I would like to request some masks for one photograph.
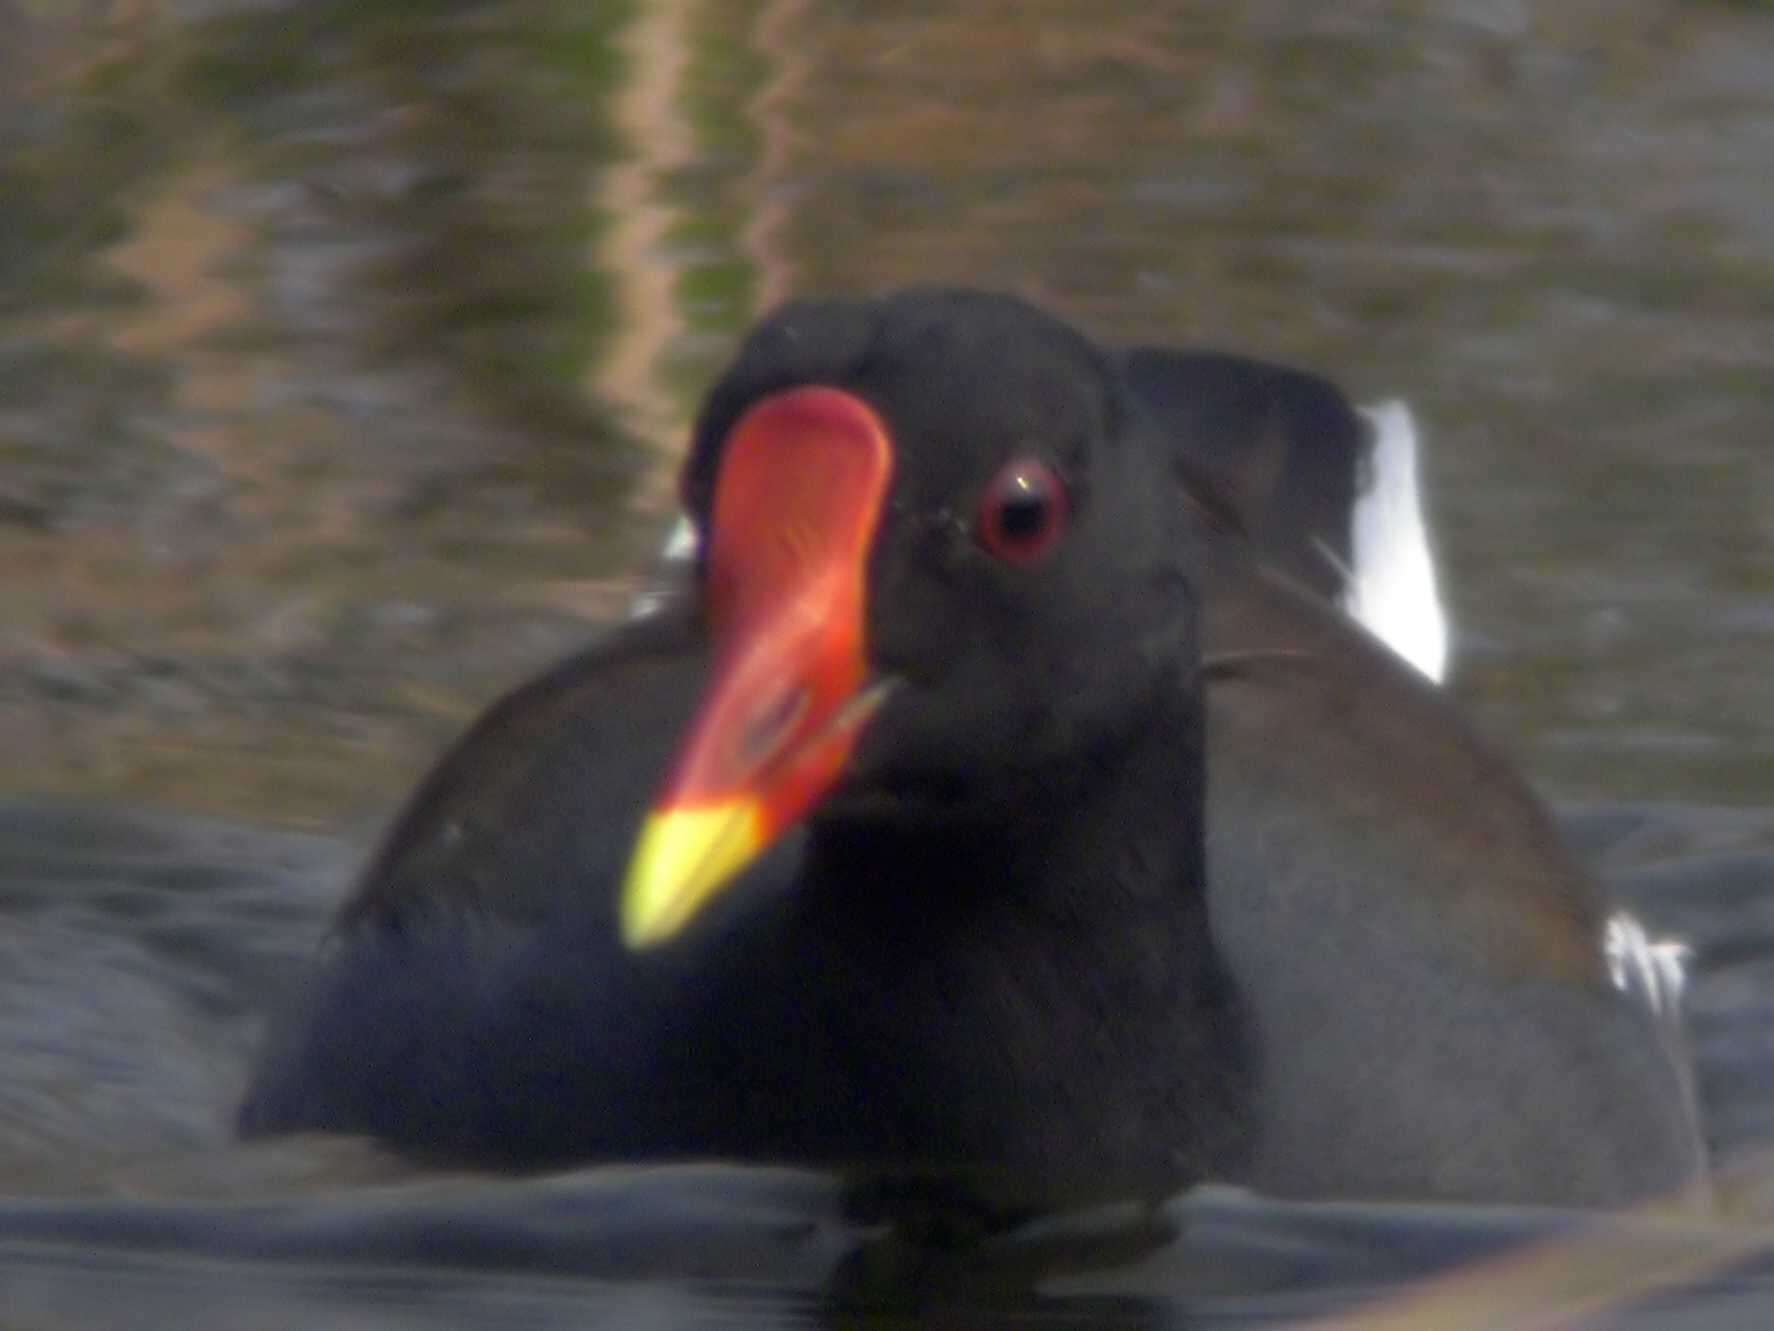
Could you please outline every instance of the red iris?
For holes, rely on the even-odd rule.
[[[1044,556],[1064,533],[1069,517],[1069,500],[1065,484],[1055,469],[1037,458],[1019,458],[1002,467],[987,486],[981,501],[975,535],[982,546],[995,557],[1013,564],[1028,564]]]

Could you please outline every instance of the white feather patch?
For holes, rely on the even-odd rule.
[[[1351,571],[1341,607],[1434,682],[1443,683],[1447,674],[1448,628],[1423,512],[1418,471],[1416,426],[1408,406],[1399,400],[1359,408],[1374,430],[1367,487],[1357,496],[1351,518]]]

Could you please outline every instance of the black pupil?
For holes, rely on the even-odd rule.
[[[1049,520],[1050,506],[1049,497],[1038,481],[1019,475],[1011,480],[1001,500],[999,508],[999,523],[1002,537],[1013,544],[1020,544],[1036,540],[1044,534]]]

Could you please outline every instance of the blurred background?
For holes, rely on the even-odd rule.
[[[1424,433],[1429,498],[1456,626],[1456,689],[1555,797],[1765,805],[1774,794],[1774,476],[1768,400],[1774,299],[1774,5],[1687,0],[973,1],[964,5],[797,0],[0,0],[0,793],[65,794],[367,833],[449,737],[501,689],[582,643],[620,607],[669,519],[674,461],[696,398],[750,319],[785,296],[948,280],[1024,292],[1107,336],[1236,349],[1324,371],[1363,399],[1407,397]]]
[[[1736,1164],[1774,1141],[1774,209],[1774,4],[1747,0],[895,0],[0,0],[0,1323],[37,1326],[583,1325],[685,1325],[691,1311],[800,1324],[848,1243],[824,1183],[619,1176],[237,1212],[142,1211],[141,1197],[269,1195],[385,1178],[389,1162],[231,1148],[233,1106],[268,1002],[305,967],[365,845],[430,760],[497,693],[584,644],[624,608],[672,518],[673,474],[693,406],[749,321],[787,296],[957,281],[1021,292],[1107,337],[1237,350],[1327,373],[1363,402],[1401,395],[1418,415],[1434,534],[1455,624],[1453,688],[1560,806],[1572,842],[1648,920],[1698,948],[1689,1012],[1717,1158]],[[1558,1229],[1556,1221],[1416,1210],[1332,1214],[1207,1196],[1180,1203],[1190,1244],[1044,1326],[1169,1325],[1180,1289],[1190,1326],[1286,1318]],[[1773,1274],[1712,1276],[1768,1244],[1752,1227],[1741,1240],[1564,1247],[1541,1274],[1480,1268],[1471,1303],[1410,1304],[1393,1326],[1589,1325],[1614,1295],[1697,1281],[1695,1326],[1765,1326]],[[1774,1216],[1774,1168],[1726,1184],[1732,1224]],[[738,1274],[737,1296],[623,1283],[646,1270]],[[132,1198],[88,1212],[33,1208],[28,1196]],[[1675,1326],[1670,1298],[1627,1326]]]

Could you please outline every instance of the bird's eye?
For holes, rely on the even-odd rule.
[[[1068,494],[1063,480],[1051,466],[1036,458],[1021,458],[1008,463],[995,475],[983,494],[976,527],[977,540],[988,552],[1003,561],[1018,564],[1030,563],[1044,556],[1063,534],[1070,515]]]

